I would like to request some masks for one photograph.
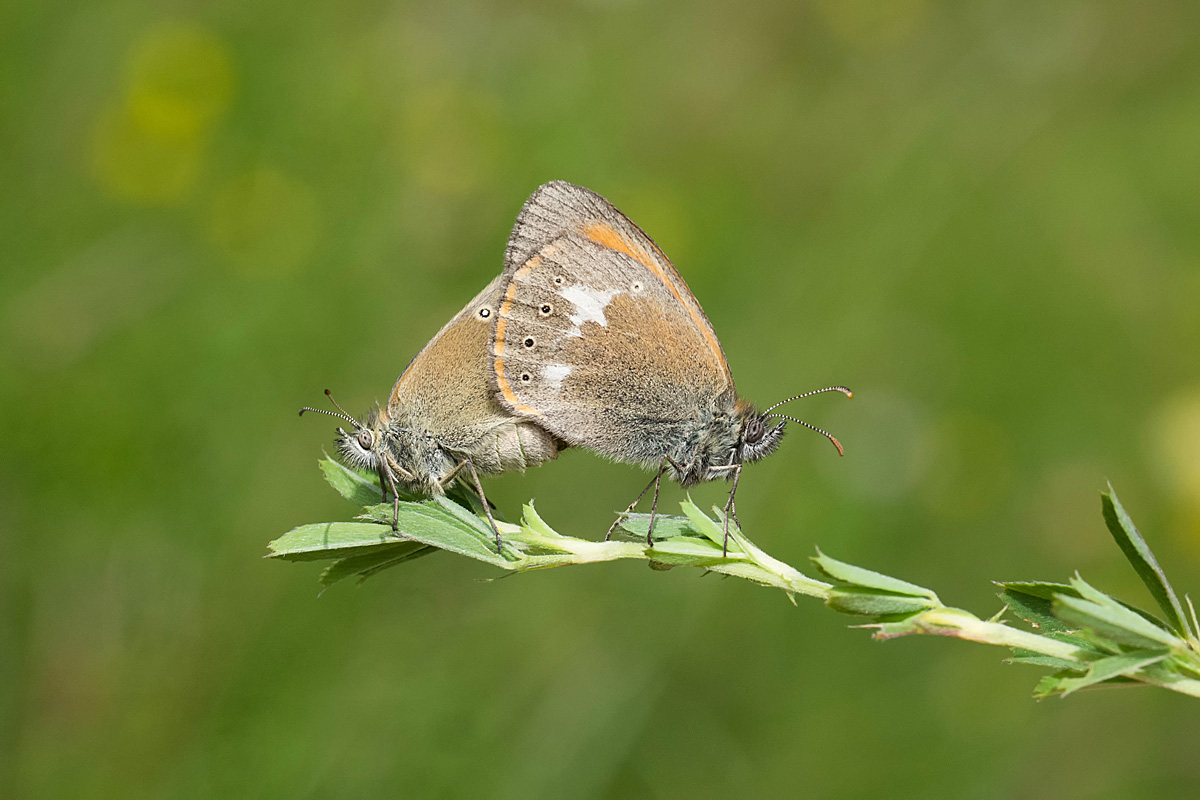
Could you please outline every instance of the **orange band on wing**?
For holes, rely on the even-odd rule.
[[[540,253],[531,258],[513,274],[513,280],[523,277],[536,267],[541,264],[543,257]],[[515,291],[514,287],[510,283],[509,292],[509,297]],[[547,245],[546,251],[553,252],[552,248]]]
[[[507,324],[507,318],[513,303],[517,288],[515,282],[510,282],[506,292],[504,300],[499,309],[495,335],[494,354],[498,356],[502,356],[504,352],[504,341]]]
[[[603,223],[593,223],[584,228],[584,233],[589,239],[610,249],[626,254],[644,266],[658,273],[657,266],[650,254],[643,248],[627,239],[610,226]]]
[[[506,330],[507,322],[506,318],[500,317],[497,321],[495,340],[493,351],[496,356],[504,356],[504,338]]]
[[[522,402],[511,388],[504,374],[504,362],[502,358],[496,357],[493,364],[498,386],[503,397],[511,404],[515,412],[540,416],[545,416],[542,412]]]
[[[704,336],[714,355],[728,375],[728,366],[719,343],[707,322],[681,294],[672,279],[646,250],[636,243],[629,240],[609,225],[602,223],[593,223],[584,228],[584,234],[593,241],[610,249],[623,253],[649,269],[672,293],[685,308]]]
[[[521,278],[540,263],[543,258],[539,255],[532,258],[516,271],[510,280],[506,290],[504,299],[499,309],[499,317],[496,330],[494,352],[498,357],[504,354],[504,336],[507,324],[507,318],[512,307],[517,289],[516,279]]]
[[[517,288],[515,280],[527,273],[541,262],[541,256],[535,256],[513,274],[506,291],[504,300],[501,305],[496,325],[493,367],[499,389],[502,395],[511,405],[513,410],[519,413],[544,416],[542,412],[522,402],[512,389],[504,374],[504,366],[505,338],[508,316],[514,301]]]

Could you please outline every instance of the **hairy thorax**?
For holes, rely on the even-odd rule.
[[[703,416],[686,425],[675,453],[669,454],[683,470],[672,467],[673,476],[683,487],[689,487],[708,480],[731,477],[729,470],[714,470],[713,467],[721,467],[737,463],[737,450],[743,421],[737,413],[721,410]]]
[[[385,439],[390,456],[400,468],[413,477],[402,481],[417,493],[427,496],[437,496],[444,493],[443,482],[458,463],[440,445],[432,433],[423,430],[392,424],[386,430]]]

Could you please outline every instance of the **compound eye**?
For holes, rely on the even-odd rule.
[[[363,450],[369,451],[372,449],[374,436],[370,430],[363,429],[358,432],[357,439],[358,443]]]
[[[762,437],[764,433],[764,424],[759,420],[756,419],[751,421],[747,427],[745,441],[750,444],[757,443]]]

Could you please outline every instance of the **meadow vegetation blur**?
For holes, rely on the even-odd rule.
[[[843,459],[822,438],[794,427],[776,455],[744,472],[737,504],[747,534],[772,555],[800,565],[814,549],[934,587],[946,602],[982,612],[995,601],[989,579],[1062,579],[1075,570],[1124,599],[1146,597],[1104,530],[1097,493],[1111,480],[1181,591],[1200,586],[1200,224],[1200,11],[1186,1],[951,4],[932,0],[660,4],[637,2],[214,4],[172,7],[96,0],[17,4],[0,12],[0,409],[0,797],[354,796],[560,796],[1085,797],[1182,796],[1200,777],[1190,746],[1200,729],[1193,701],[1161,692],[1100,691],[1039,705],[1028,699],[1031,670],[997,665],[997,652],[927,640],[874,645],[833,614],[742,583],[623,564],[534,573],[488,583],[499,571],[440,554],[317,598],[316,570],[262,560],[265,542],[297,524],[352,514],[315,468],[335,426],[295,414],[328,387],[355,413],[383,399],[409,357],[500,268],[506,234],[526,195],[557,177],[600,191],[652,234],[686,278],[720,334],[741,393],[761,404],[836,382],[853,387],[856,399],[813,397],[793,411],[839,436]],[[560,532],[599,538],[648,476],[570,451],[556,463],[487,482],[489,495],[513,517],[529,497]],[[692,491],[701,506],[724,497],[718,483]]]

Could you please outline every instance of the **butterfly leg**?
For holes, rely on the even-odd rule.
[[[724,511],[724,522],[723,557],[727,555],[727,550],[729,535],[729,519],[731,515],[740,530],[740,521],[737,517],[736,510],[735,496],[742,467],[742,463],[731,463],[727,465],[715,466],[710,469],[714,472],[732,473],[732,487]]]
[[[393,500],[393,515],[391,526],[393,532],[398,532],[398,517],[400,497],[398,491],[396,475],[399,467],[388,455],[386,462],[380,467],[379,476],[383,503],[388,501],[389,490]]]
[[[657,507],[660,491],[661,478],[665,469],[666,456],[656,475],[654,483],[654,490],[647,533],[647,547],[653,547],[653,542],[652,535],[656,518]]]
[[[385,482],[383,473],[381,471],[380,476],[380,484],[382,492],[382,498],[383,502],[387,502],[389,494],[389,484],[393,501],[393,517],[391,523],[392,532],[398,532],[398,515],[400,498],[393,481]]]
[[[486,516],[494,534],[498,553],[502,553],[502,538],[490,509],[490,504],[485,494],[476,468],[469,459],[460,462],[443,481],[443,485],[455,477],[464,467],[469,470],[477,493],[482,503]]]
[[[668,455],[664,455],[662,463],[655,482],[655,489],[650,514],[647,536],[647,542],[648,546],[653,546],[652,534],[656,519],[657,504],[659,497],[659,485],[667,464],[675,468],[678,474],[682,475],[691,470],[682,467]]]
[[[665,464],[662,464],[656,475],[639,494],[624,512],[620,513],[617,518],[608,530],[605,537],[605,541],[611,540],[612,534],[622,521],[626,517],[631,514],[641,500],[650,489],[651,487],[655,487],[655,501],[657,500],[658,492],[658,486]]]
[[[686,471],[676,463],[670,456],[664,455],[654,479],[650,482],[627,508],[624,512],[620,513],[606,534],[605,541],[610,540],[613,532],[623,519],[633,512],[637,505],[652,486],[654,491],[647,534],[647,546],[653,546],[652,534],[654,526],[661,482],[662,477],[668,464],[674,467],[682,474]]]
[[[381,499],[384,504],[388,501],[389,493],[389,486],[391,486],[395,501],[393,511],[393,517],[391,521],[391,527],[393,532],[398,532],[398,514],[399,496],[394,487],[394,480],[386,467],[381,465],[378,471],[378,478],[382,496]]]
[[[724,520],[724,535],[722,553],[723,557],[727,557],[728,551],[729,529],[729,521],[731,514],[740,530],[740,523],[737,519],[736,513],[735,496],[742,467],[739,463],[733,472],[732,485],[728,500],[725,507]]]

